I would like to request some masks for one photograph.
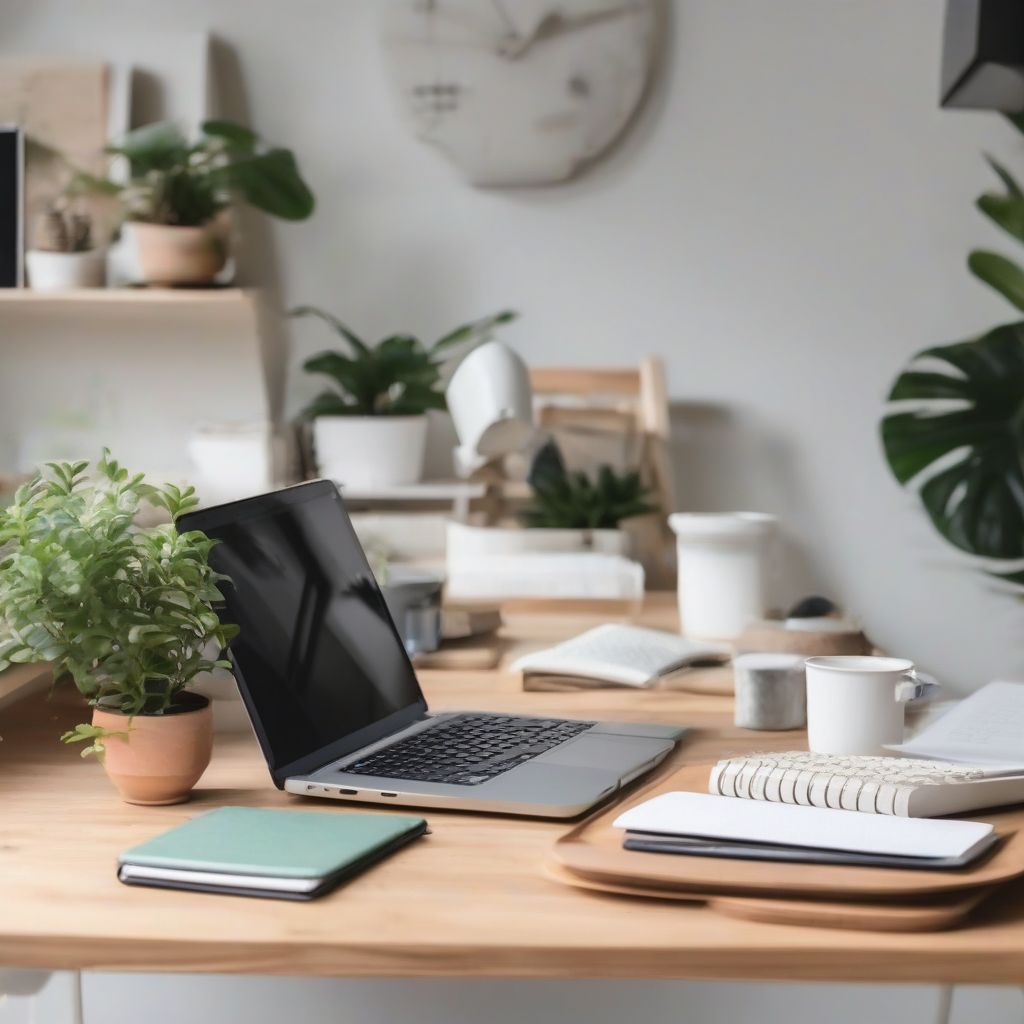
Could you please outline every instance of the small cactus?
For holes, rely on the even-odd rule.
[[[71,210],[61,203],[56,202],[49,205],[40,218],[36,240],[37,248],[44,251],[66,253],[76,253],[89,251],[92,247],[91,226],[91,216],[85,212]]]

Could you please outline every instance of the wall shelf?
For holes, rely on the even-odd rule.
[[[36,291],[30,288],[12,289],[0,289],[0,307],[31,307],[36,308],[61,307],[77,304],[96,306],[146,306],[150,305],[186,307],[216,306],[220,307],[241,302],[250,302],[255,296],[255,290],[234,287],[218,289],[134,288],[79,289],[56,292]]]

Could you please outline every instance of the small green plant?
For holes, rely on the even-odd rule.
[[[42,251],[62,253],[77,253],[88,252],[93,248],[92,237],[92,222],[90,214],[86,211],[76,209],[65,197],[51,202],[39,218],[35,239],[36,248]]]
[[[87,476],[88,462],[47,464],[44,471],[17,489],[12,505],[0,511],[0,671],[13,663],[52,662],[55,680],[69,675],[90,705],[132,716],[173,712],[176,698],[198,674],[230,663],[207,656],[211,644],[222,650],[238,629],[220,623],[213,606],[222,599],[218,584],[226,578],[212,570],[207,559],[214,542],[198,531],[179,533],[173,521],[196,504],[193,489],[149,485],[141,474],[131,475],[104,451],[93,480]],[[143,501],[168,511],[172,522],[151,528],[136,527],[135,517]],[[62,737],[65,742],[93,741],[89,752],[102,753],[103,732],[83,724]]]
[[[538,452],[532,465],[529,480],[533,493],[532,503],[522,513],[523,524],[530,528],[601,529],[616,529],[623,520],[655,511],[655,506],[648,501],[650,491],[643,483],[638,472],[617,473],[608,465],[601,466],[594,478],[581,471],[569,472],[557,447],[551,441]]]
[[[88,742],[88,746],[84,747],[80,753],[83,758],[94,756],[101,759],[106,751],[104,740],[112,737],[127,739],[130,731],[114,731],[90,724],[81,723],[63,734],[60,738],[61,742],[68,744],[83,742]]]
[[[442,369],[449,358],[489,339],[495,327],[515,320],[517,313],[505,311],[463,325],[447,334],[429,347],[410,334],[391,335],[374,345],[368,345],[332,314],[310,305],[290,310],[291,317],[313,316],[325,322],[347,343],[349,355],[336,351],[324,351],[306,360],[303,367],[306,372],[326,375],[335,387],[323,392],[306,407],[302,416],[311,419],[322,416],[402,416],[419,415],[430,409],[445,409],[445,400],[442,385]]]
[[[131,172],[127,184],[78,172],[71,186],[78,191],[97,191],[118,197],[129,219],[174,226],[202,226],[213,220],[221,211],[240,201],[274,216],[293,221],[309,218],[315,206],[314,196],[302,178],[292,151],[282,148],[265,148],[256,132],[233,122],[219,120],[203,122],[198,139],[191,143],[173,122],[158,122],[135,129],[106,151],[127,158]]]

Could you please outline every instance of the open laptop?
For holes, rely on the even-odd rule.
[[[584,721],[478,712],[430,712],[402,642],[334,484],[323,480],[186,514],[178,519],[179,530],[200,530],[218,541],[209,554],[212,567],[226,575],[224,619],[241,627],[231,647],[236,679],[275,784],[295,794],[348,800],[555,817],[576,816],[663,761],[684,729],[654,724]]]

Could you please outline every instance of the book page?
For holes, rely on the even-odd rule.
[[[902,754],[946,760],[1024,768],[1024,683],[992,682],[966,698],[907,742],[889,748]]]

